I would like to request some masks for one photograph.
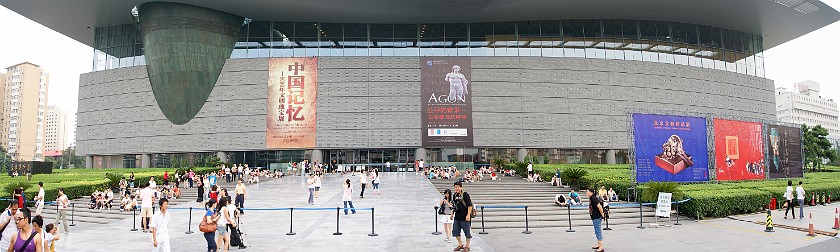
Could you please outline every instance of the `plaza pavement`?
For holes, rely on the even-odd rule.
[[[375,237],[368,236],[371,231],[371,211],[359,211],[354,215],[340,214],[340,231],[344,234],[336,237],[335,210],[319,211],[294,211],[294,231],[298,234],[291,236],[284,235],[289,231],[289,211],[251,210],[243,216],[241,226],[248,247],[245,251],[452,251],[455,243],[445,243],[441,235],[430,235],[434,228],[434,215],[432,207],[438,202],[439,197],[429,181],[413,173],[383,173],[382,194],[374,196],[371,189],[366,189],[366,199],[359,199],[359,176],[327,174],[314,207],[340,207],[342,192],[341,183],[349,177],[354,186],[354,205],[358,208],[375,207]],[[753,223],[725,218],[697,222],[683,219],[680,226],[639,229],[634,225],[611,226],[614,230],[604,232],[606,249],[610,251],[661,251],[665,250],[712,251],[829,251],[838,247],[838,239],[826,236],[808,237],[803,232],[779,228],[773,233],[763,233],[764,226]],[[531,228],[531,235],[521,234],[522,229],[489,229],[490,234],[481,235],[474,229],[472,251],[594,251],[589,248],[595,243],[592,226],[572,228],[577,232],[567,233],[565,228]],[[57,244],[57,251],[151,251],[151,234],[131,231],[132,218],[106,225],[78,225]],[[265,181],[248,187],[247,208],[309,207],[307,203],[308,192],[303,177],[285,177],[278,180]],[[197,226],[204,211],[194,210],[191,228],[195,234],[186,234],[189,211],[172,209],[169,227],[173,251],[205,251],[206,243]],[[834,210],[840,203],[827,206],[806,208],[806,213],[814,213],[815,225],[819,230],[832,231]],[[783,212],[773,211],[774,223],[807,228],[807,221],[781,219]],[[734,217],[746,221],[764,221],[764,213]],[[198,203],[188,203],[177,206],[202,208]],[[646,223],[654,220],[646,217]]]

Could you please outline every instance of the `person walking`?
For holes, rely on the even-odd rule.
[[[361,171],[360,174],[360,179],[361,189],[360,198],[364,198],[364,195],[365,189],[367,185],[367,175],[366,171]]]
[[[19,211],[17,199],[11,199],[10,204],[7,209],[0,214],[0,230],[3,230],[0,233],[0,247],[4,248],[8,248],[11,241],[12,236],[17,233],[18,229],[16,224],[15,217]]]
[[[217,225],[216,221],[214,218],[215,211],[217,204],[216,200],[210,199],[205,204],[205,211],[206,209],[205,218],[205,222],[211,225]],[[203,233],[205,240],[206,240],[208,249],[206,250],[209,252],[213,252],[217,251],[217,246],[215,236],[216,231],[211,232],[207,232]]]
[[[246,195],[246,187],[244,183],[243,182],[243,178],[239,176],[238,181],[238,182],[235,188],[235,195],[236,193],[235,200],[235,207],[236,205],[240,214],[242,214],[245,212],[241,209],[244,208],[244,202]]]
[[[38,182],[39,189],[38,193],[35,197],[34,199],[36,202],[36,215],[41,215],[43,208],[44,204],[45,192],[43,188],[43,182]]]
[[[204,198],[204,194],[205,190],[204,185],[201,179],[201,176],[198,176],[199,179],[196,182],[197,189],[198,195],[197,193],[197,198],[196,202],[202,202]]]
[[[58,193],[59,197],[56,199],[58,206],[58,217],[55,222],[56,226],[59,222],[63,225],[63,233],[66,234],[69,232],[69,228],[67,218],[67,209],[69,205],[69,200],[65,193],[63,188],[59,188]]]
[[[153,217],[153,213],[152,209],[156,191],[148,184],[144,184],[144,188],[140,191],[141,205],[141,226],[144,233],[149,232],[149,223]]]
[[[159,201],[160,210],[154,216],[150,224],[153,241],[153,251],[156,252],[160,251],[163,252],[170,252],[170,240],[168,228],[168,224],[170,220],[170,216],[168,211],[168,206],[169,204],[167,198],[161,198]]]
[[[43,242],[42,238],[30,224],[32,219],[31,213],[28,208],[21,208],[14,217],[16,226],[19,231],[11,237],[11,241],[8,247],[8,251],[21,252],[39,252],[43,251]]]
[[[533,175],[533,167],[532,162],[528,162],[527,169],[527,170],[529,177]]]
[[[601,225],[603,219],[605,218],[603,205],[600,197],[596,196],[594,192],[595,188],[589,188],[586,192],[587,196],[589,199],[589,211],[590,215],[593,225],[595,234],[597,241],[597,245],[592,247],[592,249],[596,249],[597,252],[602,252],[604,251],[602,230]]]
[[[380,193],[379,184],[380,186],[380,176],[377,170],[374,170],[373,173],[372,180],[373,190],[373,194],[375,195],[379,195]]]
[[[192,169],[189,169],[189,171],[187,175],[188,180],[189,188],[193,188],[194,184],[195,176],[195,174]]]
[[[310,178],[306,181],[308,187],[309,193],[308,204],[313,205],[314,205],[314,195],[315,183],[314,174],[310,174]]]
[[[785,211],[785,214],[784,219],[788,219],[787,218],[788,211],[790,211],[793,219],[796,219],[795,210],[792,200],[793,200],[793,192],[792,181],[788,179],[788,186],[786,187],[786,191],[784,195],[784,196],[786,200],[787,207]]]
[[[345,215],[348,215],[348,204],[353,214],[356,214],[356,211],[353,205],[352,200],[352,188],[350,179],[346,179],[345,181],[343,195],[342,201],[343,201]]]
[[[452,236],[454,236],[458,242],[458,246],[453,250],[457,251],[462,250],[466,252],[470,251],[471,231],[471,217],[474,210],[470,195],[462,190],[462,184],[460,181],[454,183],[455,194],[453,199],[455,210],[450,216],[450,219],[453,220],[453,225]],[[466,239],[466,243],[463,243],[461,237],[461,231],[463,231]]]
[[[797,197],[797,201],[799,205],[800,209],[800,220],[804,219],[804,204],[806,192],[802,186],[803,182],[801,181],[800,180],[796,189]]]
[[[229,225],[235,228],[236,224],[231,215],[229,211],[227,206],[229,203],[228,198],[222,197],[218,202],[216,206],[216,213],[217,215],[214,220],[217,224],[217,229],[218,237],[216,243],[218,248],[222,251],[228,251],[230,246],[230,231],[233,231],[228,229]]]
[[[323,175],[324,174],[319,171],[316,171],[315,174],[315,184],[314,197],[317,198],[318,198],[320,189],[322,185],[322,181]]]
[[[452,213],[454,207],[453,202],[452,191],[449,189],[445,189],[443,196],[439,204],[439,209],[438,211],[439,215],[443,215],[446,217],[441,218],[441,222],[444,226],[444,233],[446,242],[451,243],[452,230],[453,220],[449,217]]]

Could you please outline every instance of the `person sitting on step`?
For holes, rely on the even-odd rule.
[[[568,202],[569,202],[566,198],[566,196],[562,194],[556,194],[554,203],[557,205],[562,206],[568,206]]]

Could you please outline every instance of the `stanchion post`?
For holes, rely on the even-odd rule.
[[[187,234],[192,234],[195,232],[191,231],[191,227],[192,213],[193,207],[189,207],[188,227],[188,230],[184,233]]]
[[[136,208],[132,207],[133,223],[133,228],[129,231],[138,231],[138,229],[136,227]]]
[[[643,225],[643,218],[642,207],[642,203],[640,199],[639,201],[639,209],[640,225],[636,228],[641,229],[645,229],[645,227]]]
[[[287,235],[293,235],[297,234],[293,232],[293,215],[294,207],[290,208],[290,229],[288,233],[285,234]]]
[[[480,205],[481,211],[481,232],[480,230],[479,234],[488,234],[485,229],[484,214],[484,208],[486,208],[482,205],[481,207]]]
[[[438,211],[439,207],[437,206],[434,207],[435,213],[435,231],[431,234],[435,235],[439,235],[442,234],[442,233],[438,231]]]
[[[74,220],[75,204],[76,203],[71,203],[71,224],[68,226],[75,226]]]
[[[341,235],[343,234],[339,231],[340,223],[340,207],[336,207],[336,232],[332,234],[335,235]]]
[[[679,223],[680,214],[679,211],[679,207],[680,203],[681,202],[677,201],[676,206],[676,223],[673,225],[683,225]]]
[[[525,214],[526,230],[521,233],[526,234],[530,234],[533,232],[529,231],[529,225],[528,210],[528,206],[525,206]]]
[[[375,219],[375,208],[372,207],[371,210],[371,233],[367,235],[370,236],[378,236],[378,235],[375,231],[374,221]]]
[[[565,231],[568,232],[574,232],[576,231],[572,229],[571,217],[570,213],[570,209],[571,205],[569,204],[567,204],[567,215],[568,217],[569,229]]]
[[[612,230],[609,226],[609,213],[610,209],[608,205],[607,207],[604,208],[605,214],[604,219],[606,226],[606,227],[601,230],[604,230],[608,231]]]

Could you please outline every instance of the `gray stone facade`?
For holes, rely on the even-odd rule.
[[[688,66],[636,61],[571,58],[509,57],[472,57],[474,143],[476,147],[629,149],[627,109],[653,109],[715,114],[772,120],[775,116],[772,80],[723,71]],[[77,122],[77,155],[100,155],[265,150],[265,137],[268,66],[268,58],[253,59],[229,59],[207,102],[193,120],[183,125],[174,125],[167,120],[157,106],[143,66],[86,73],[81,76]],[[417,57],[320,57],[319,62],[319,80],[317,148],[360,148],[421,147],[420,74]]]

